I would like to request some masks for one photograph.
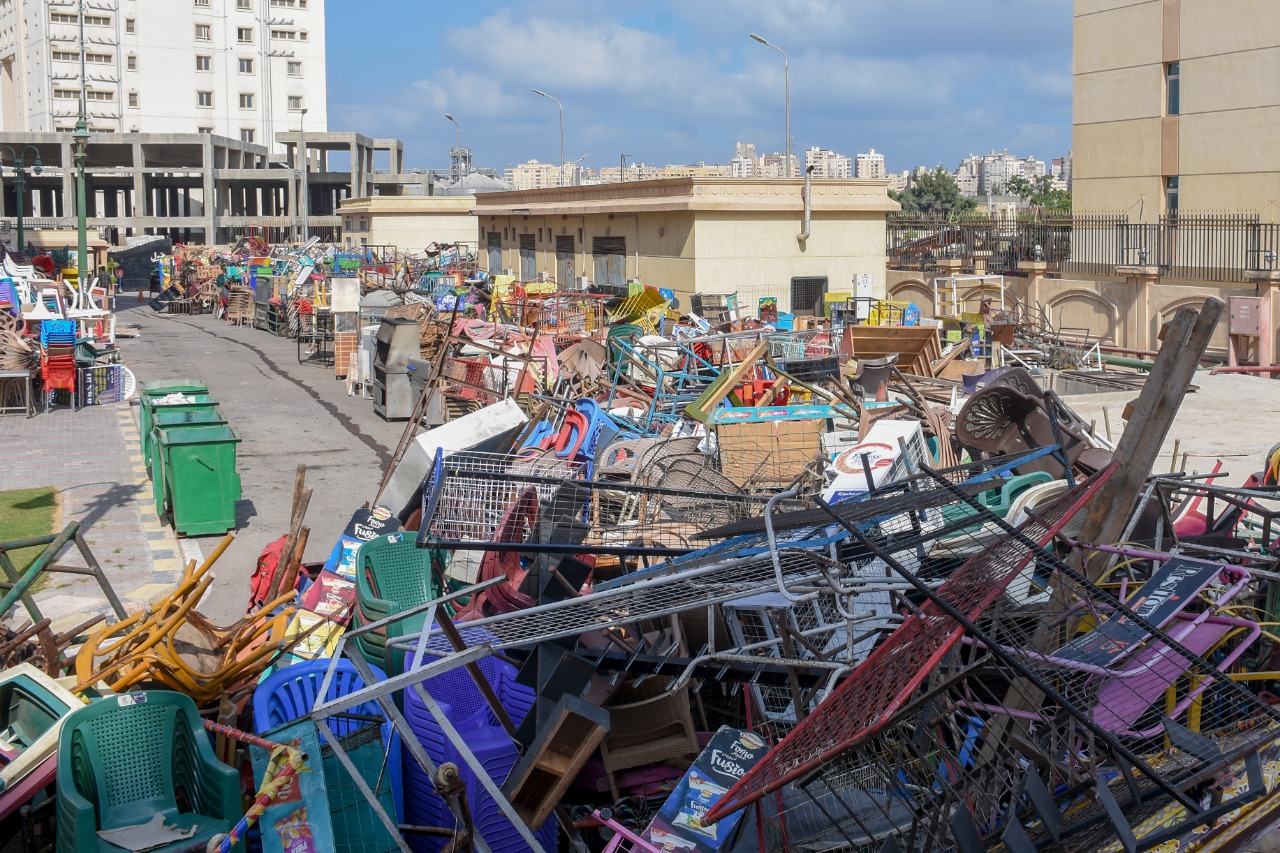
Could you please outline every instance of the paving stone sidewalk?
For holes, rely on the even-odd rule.
[[[135,404],[117,403],[81,408],[57,407],[28,419],[18,415],[0,415],[0,445],[7,465],[0,467],[0,489],[54,486],[58,497],[57,530],[77,519],[87,545],[130,613],[168,591],[181,576],[182,552],[175,534],[156,515],[139,445]],[[110,609],[94,577],[51,573],[35,595],[38,608],[62,629]],[[74,544],[68,544],[54,563],[82,568],[86,564]],[[21,607],[8,613],[11,622],[25,622],[28,614]]]

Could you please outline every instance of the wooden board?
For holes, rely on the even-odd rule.
[[[942,356],[938,328],[917,326],[877,326],[861,325],[845,327],[841,342],[841,356],[859,359],[870,359],[879,358],[895,353],[899,354],[898,365],[903,372],[933,378],[932,363]]]

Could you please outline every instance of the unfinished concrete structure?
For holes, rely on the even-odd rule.
[[[210,134],[91,134],[86,151],[86,203],[88,224],[114,244],[136,235],[162,235],[184,243],[222,243],[248,233],[279,241],[301,235],[302,172],[294,165],[306,161],[307,228],[311,234],[339,241],[342,220],[336,209],[343,198],[379,195],[430,194],[431,186],[428,174],[402,174],[403,150],[400,140],[374,140],[355,133],[305,134],[306,158],[299,156],[300,133],[280,134],[279,143],[287,147],[287,162],[273,162],[266,147]],[[75,226],[75,145],[68,133],[0,133],[0,145],[26,152],[27,173],[21,207],[30,227],[62,228]],[[10,163],[5,163],[0,196],[0,216],[12,226],[18,213],[17,183]],[[33,174],[34,157],[27,145],[40,154],[41,174]],[[389,161],[385,170],[374,169],[380,157]]]

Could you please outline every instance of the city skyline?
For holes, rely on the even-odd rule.
[[[753,140],[761,152],[785,151],[783,56],[748,38],[754,31],[787,52],[790,72],[792,150],[798,161],[812,146],[850,154],[873,148],[886,154],[890,174],[925,163],[957,163],[971,153],[1007,149],[1047,159],[1071,148],[1071,4],[1014,4],[1008,0],[973,0],[960,9],[939,0],[910,0],[880,7],[801,0],[781,3],[745,0],[726,24],[721,7],[711,2],[658,2],[623,11],[578,0],[549,0],[534,7],[487,1],[450,8],[448,16],[433,14],[440,4],[385,0],[374,17],[349,0],[329,0],[329,126],[406,139],[406,165],[431,169],[445,165],[459,130],[443,116],[455,115],[476,166],[502,170],[532,160],[559,162],[558,104],[531,92],[539,87],[563,104],[564,158],[598,170],[617,163],[620,154],[649,163],[726,162],[736,140]],[[421,50],[423,26],[432,31],[433,53]],[[354,45],[377,43],[378,51],[349,49]],[[387,19],[402,23],[388,32]]]

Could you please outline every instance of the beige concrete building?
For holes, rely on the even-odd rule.
[[[851,292],[857,275],[870,274],[875,294],[885,294],[885,213],[900,207],[888,198],[885,180],[830,180],[813,183],[807,238],[802,180],[695,177],[543,190],[490,193],[475,198],[482,264],[496,273],[507,269],[525,281],[544,275],[566,284],[583,277],[597,284],[622,285],[631,280],[674,291],[686,310],[693,294],[738,294],[744,308],[759,297],[777,296],[779,310],[809,311],[827,292]]]
[[[1074,158],[1072,178],[1074,209],[1081,212],[1128,211],[1134,220],[1152,221],[1172,211],[1280,212],[1280,57],[1280,16],[1276,0],[1075,0],[1074,39]]]
[[[410,253],[421,252],[428,244],[474,243],[476,239],[476,226],[472,211],[475,206],[475,195],[459,196],[377,196],[346,199],[340,205],[343,239],[352,244],[364,242],[370,245],[393,246]]]

